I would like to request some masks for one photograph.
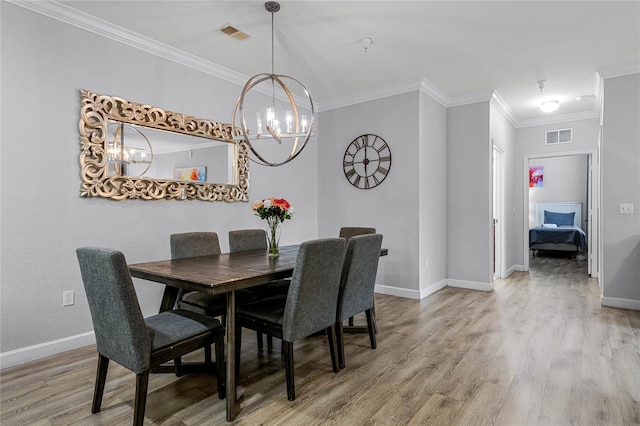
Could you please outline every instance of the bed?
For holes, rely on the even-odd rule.
[[[575,202],[538,202],[536,205],[536,211],[535,226],[529,230],[529,248],[533,251],[534,257],[538,250],[566,251],[578,253],[587,251],[586,235],[580,225],[582,220],[581,213],[581,203]]]

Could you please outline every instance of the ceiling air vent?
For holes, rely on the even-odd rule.
[[[573,142],[573,129],[564,129],[548,131],[546,133],[546,144],[549,145],[555,144],[568,143]]]
[[[222,32],[238,40],[243,41],[248,39],[251,38],[251,35],[240,30],[230,25],[226,25],[219,29]]]

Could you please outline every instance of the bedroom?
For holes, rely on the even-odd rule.
[[[564,155],[559,156],[529,159],[529,219],[528,223],[530,258],[538,256],[568,257],[581,261],[588,259],[589,222],[588,218],[589,192],[588,176],[589,166],[589,155]]]

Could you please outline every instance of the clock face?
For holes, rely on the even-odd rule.
[[[358,137],[350,143],[345,152],[343,160],[343,168],[345,176],[350,183],[357,188],[362,189],[370,189],[379,185],[388,175],[391,165],[391,152],[389,147],[385,141],[379,136],[371,134],[366,134]]]

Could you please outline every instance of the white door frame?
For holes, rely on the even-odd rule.
[[[506,274],[505,265],[505,255],[504,251],[505,243],[504,220],[504,161],[503,157],[505,150],[493,140],[493,146],[493,212],[492,212],[494,235],[492,243],[492,251],[494,254],[494,268],[493,279],[505,278]]]
[[[529,178],[528,173],[529,161],[533,159],[561,157],[563,156],[586,155],[589,157],[591,184],[589,188],[589,194],[590,206],[587,206],[587,211],[585,216],[589,218],[589,231],[594,231],[588,233],[588,249],[590,258],[589,265],[589,274],[593,277],[598,277],[598,268],[601,250],[600,243],[601,239],[597,236],[600,229],[600,220],[598,212],[602,210],[600,209],[599,182],[599,159],[597,149],[583,150],[564,152],[525,155],[523,158],[523,200],[524,204],[523,209],[523,237],[524,271],[529,271],[529,201],[528,190]]]

